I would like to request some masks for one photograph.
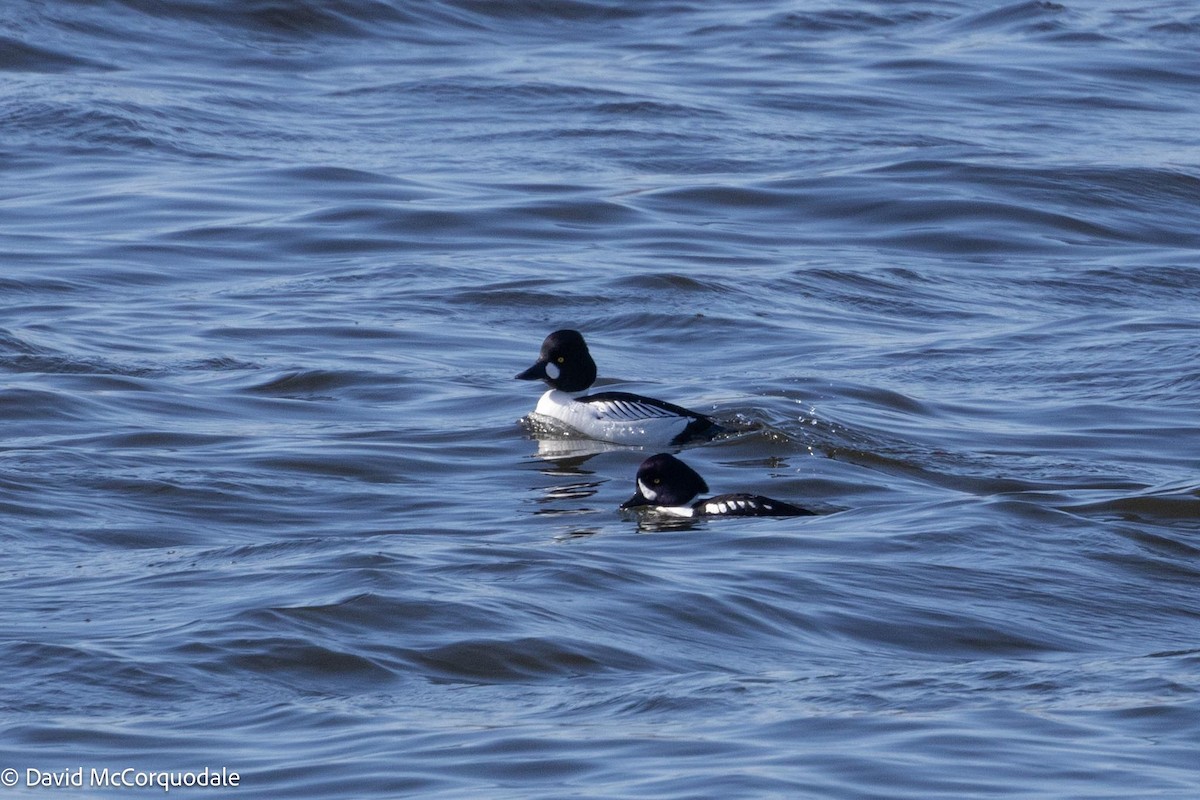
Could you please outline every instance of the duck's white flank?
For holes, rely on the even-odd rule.
[[[619,444],[642,445],[659,445],[671,443],[692,422],[691,418],[678,416],[657,406],[628,400],[581,402],[573,394],[552,388],[541,396],[534,413],[554,420],[589,437]]]

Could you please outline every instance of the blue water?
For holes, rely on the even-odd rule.
[[[160,790],[88,785],[91,770],[238,771],[236,789],[171,789],[171,796],[293,798],[1189,798],[1200,796],[1200,144],[1200,13],[1191,2],[788,1],[406,0],[16,0],[0,6],[0,602],[0,769],[16,769],[10,796],[139,796]],[[720,520],[662,527],[617,512],[647,451],[556,440],[521,424],[541,389],[513,378],[561,326],[586,333],[605,387],[647,393],[711,414],[741,434],[679,452],[718,491],[755,491],[822,511],[816,518]],[[29,787],[30,771],[84,771],[81,787]]]

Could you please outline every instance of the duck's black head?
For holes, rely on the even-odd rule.
[[[543,342],[538,360],[529,368],[514,377],[523,380],[543,380],[549,387],[569,392],[583,392],[596,380],[597,369],[582,335],[575,330],[563,329],[550,334]]]
[[[647,458],[638,469],[636,480],[637,490],[633,496],[619,507],[626,509],[647,506],[677,507],[687,505],[701,493],[709,490],[707,484],[697,472],[673,455],[662,453]]]

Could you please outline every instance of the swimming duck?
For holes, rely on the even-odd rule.
[[[695,470],[673,455],[660,453],[646,459],[639,467],[636,478],[637,489],[634,495],[620,506],[622,510],[649,508],[659,513],[683,518],[722,516],[811,516],[813,512],[786,502],[752,494],[739,493],[718,495],[707,499],[695,500],[698,495],[709,490],[705,481]]]
[[[514,377],[523,380],[543,380],[549,387],[538,402],[534,414],[552,419],[591,438],[620,444],[637,445],[677,444],[701,438],[709,438],[724,430],[706,415],[660,400],[626,392],[611,391],[585,394],[597,378],[597,368],[583,337],[578,331],[565,329],[553,332],[543,341],[538,360],[529,368]]]

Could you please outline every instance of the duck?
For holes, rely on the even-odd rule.
[[[582,334],[576,330],[562,329],[549,334],[542,343],[538,359],[533,365],[514,376],[520,380],[542,380],[549,388],[540,398],[533,413],[533,419],[547,418],[592,439],[624,445],[675,445],[714,437],[725,429],[708,416],[665,401],[627,392],[611,391],[587,394],[597,377],[597,368]]]
[[[709,492],[708,484],[695,470],[678,458],[668,453],[659,453],[644,460],[637,471],[635,494],[619,506],[623,510],[651,510],[664,515],[687,518],[712,517],[814,516],[814,512],[787,502],[753,494],[741,493],[723,494],[696,501],[699,494]]]

